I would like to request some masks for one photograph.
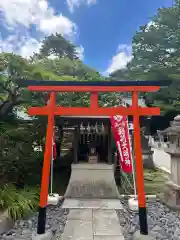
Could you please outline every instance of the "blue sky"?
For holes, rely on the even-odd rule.
[[[25,57],[29,57],[34,51],[38,51],[41,44],[40,41],[46,36],[52,33],[59,32],[72,41],[78,46],[79,53],[84,62],[101,72],[107,74],[119,68],[124,68],[126,64],[131,58],[131,44],[132,38],[136,30],[138,30],[139,26],[150,22],[151,18],[157,11],[158,7],[167,7],[172,5],[172,0],[84,0],[0,0],[0,51],[11,52],[15,52]]]

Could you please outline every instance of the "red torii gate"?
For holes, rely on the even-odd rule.
[[[159,90],[161,86],[167,86],[172,82],[168,81],[100,81],[96,82],[74,81],[50,81],[18,80],[17,83],[19,86],[26,87],[31,91],[50,92],[50,99],[46,107],[30,107],[28,111],[29,115],[43,115],[48,116],[48,122],[46,136],[46,141],[42,174],[39,211],[37,233],[40,234],[45,234],[46,214],[46,210],[48,194],[50,167],[50,161],[52,153],[52,142],[54,123],[54,116],[58,115],[85,116],[106,116],[121,115],[126,116],[131,115],[133,116],[134,132],[134,141],[136,164],[136,178],[138,198],[139,211],[140,233],[144,235],[148,235],[147,217],[146,208],[146,199],[144,189],[143,163],[142,158],[142,154],[140,132],[139,116],[147,115],[160,115],[160,109],[155,107],[147,108],[149,107],[138,107],[138,92],[154,92]],[[124,107],[120,107],[102,108],[98,106],[98,92],[132,92],[132,106],[128,108]],[[56,106],[56,92],[90,92],[90,107],[64,107]]]

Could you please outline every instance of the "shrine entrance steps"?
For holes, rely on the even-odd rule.
[[[73,198],[98,199],[119,199],[119,193],[116,184],[114,176],[114,165],[102,164],[88,164],[84,163],[86,164],[72,164],[71,167],[71,174],[68,186],[64,197],[70,199],[68,198]]]
[[[115,182],[114,175],[114,169],[113,165],[101,164],[73,164],[69,184],[66,191],[64,201],[61,208],[69,209],[70,211],[67,217],[66,225],[64,231],[61,236],[60,240],[67,240],[71,239],[76,240],[124,240],[124,237],[122,233],[122,229],[120,225],[116,210],[122,210],[123,208],[121,203],[120,203],[118,190]]]
[[[61,208],[65,208],[69,207],[70,211],[67,217],[67,220],[64,231],[61,236],[60,240],[67,240],[71,239],[76,240],[124,240],[124,238],[120,224],[117,216],[116,209],[123,209],[121,203],[117,204],[117,200],[102,200],[98,199],[94,200],[84,200],[66,199]]]

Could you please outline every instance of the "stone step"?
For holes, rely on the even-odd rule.
[[[117,199],[119,198],[119,194],[114,177],[114,165],[102,164],[72,164],[71,167],[72,167],[70,180],[65,194],[65,198],[91,198],[91,199],[95,198],[100,199],[98,198],[107,199]]]
[[[84,199],[65,199],[62,205],[62,208],[69,209],[99,209],[110,210],[114,209],[118,210],[123,209],[123,207],[119,199]]]
[[[61,236],[61,240],[71,240],[69,239],[76,240],[124,240],[121,227],[116,213],[115,210],[85,209],[77,209],[75,210],[71,209],[69,214],[63,234]]]

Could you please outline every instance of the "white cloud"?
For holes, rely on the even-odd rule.
[[[56,14],[54,9],[48,4],[48,0],[0,0],[0,10],[1,22],[9,33],[9,36],[5,38],[0,37],[0,52],[13,52],[22,56],[26,58],[33,55],[34,52],[38,52],[41,46],[41,41],[37,39],[44,39],[44,37],[57,32],[61,34],[69,39],[73,42],[73,37],[77,37],[78,29],[75,23],[65,16],[60,13]],[[76,1],[71,0],[71,4],[75,4],[72,6],[80,6],[83,2],[89,5],[96,2],[96,0],[92,0]],[[84,48],[81,46],[77,48],[77,54],[80,59],[84,60]],[[29,35],[29,30],[33,25],[36,31],[37,37],[33,37]],[[52,55],[51,58],[55,58]]]
[[[46,18],[42,19],[39,25],[39,29],[46,34],[56,33],[57,32],[63,34],[61,35],[72,36],[76,31],[76,25],[72,22],[66,17],[61,15],[57,16],[53,16],[49,18]]]
[[[89,6],[93,4],[96,4],[97,0],[66,0],[68,7],[71,13],[72,12],[74,11],[74,8],[78,8],[82,5],[87,5]]]
[[[158,24],[153,21],[151,21],[146,25],[145,32],[148,32],[151,28],[152,27],[159,29],[157,28],[159,27]]]
[[[47,58],[53,60],[57,58],[58,58],[58,56],[54,54],[49,55]]]
[[[132,57],[132,47],[129,45],[124,44],[120,44],[118,47],[116,55],[114,56],[113,57],[111,61],[107,70],[106,69],[106,74],[110,74],[115,71],[119,69],[123,69],[126,68],[128,62],[131,61]]]
[[[0,52],[9,52],[7,53],[12,52],[13,52],[14,48],[14,45],[13,45],[10,37],[8,38],[5,40],[4,40],[0,38]]]
[[[48,0],[0,0],[0,10],[1,22],[9,33],[8,37],[4,39],[0,36],[0,52],[13,52],[27,58],[40,49],[41,42],[35,38],[30,36],[29,30],[33,25],[36,30],[37,37],[39,40],[39,36],[42,40],[46,36],[57,32],[68,38],[73,39],[77,32],[77,25],[68,18],[64,16],[60,13],[56,14],[54,9],[48,5]],[[83,49],[79,49],[79,54],[83,55]]]
[[[77,58],[78,56],[80,60],[83,60],[84,58],[84,47],[82,46],[80,46],[76,48],[77,56]]]
[[[27,58],[33,55],[33,53],[38,53],[40,49],[41,45],[41,42],[36,40],[37,39],[31,38],[29,38],[26,42],[22,44],[21,48],[19,49],[19,53],[22,57]]]
[[[34,52],[38,52],[41,46],[41,43],[34,38],[31,37],[27,35],[28,36],[23,36],[19,37],[18,35],[11,35],[4,39],[0,38],[0,52],[5,52],[12,53],[12,52],[20,55],[25,58],[27,58],[33,55]]]
[[[61,15],[63,14],[56,15],[54,9],[48,5],[48,4],[47,0],[1,0],[0,3],[0,13],[2,13],[5,21],[7,25],[11,28],[15,28],[19,26],[19,25],[28,28],[32,25],[35,25],[37,29],[38,30],[45,34],[49,34],[57,32],[61,33],[62,35],[71,36],[76,33],[76,25],[71,20],[64,16]]]

